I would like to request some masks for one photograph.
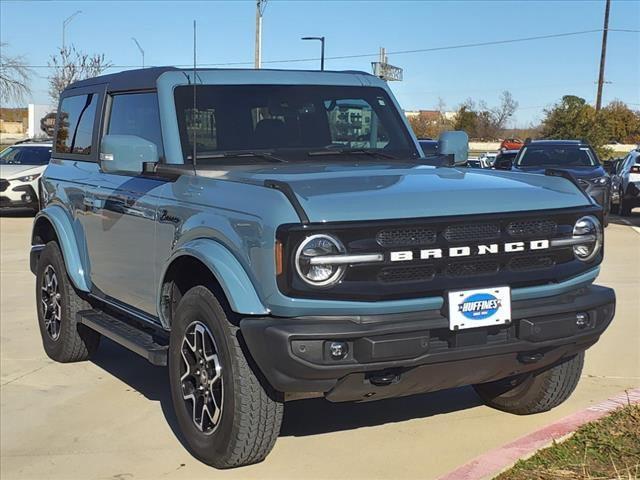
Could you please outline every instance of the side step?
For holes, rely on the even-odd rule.
[[[151,364],[159,366],[167,366],[168,344],[159,343],[153,335],[141,329],[98,310],[85,310],[77,313],[77,321],[83,324],[128,349],[147,359]]]

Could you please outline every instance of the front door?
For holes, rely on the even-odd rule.
[[[155,240],[157,201],[156,192],[165,182],[161,180],[146,177],[130,172],[111,171],[107,173],[100,169],[95,174],[85,195],[86,210],[84,217],[89,273],[95,291],[108,299],[156,317],[157,275],[155,268]],[[137,92],[114,95],[107,98],[108,117],[105,121],[104,133],[116,135],[134,135],[155,143],[161,156],[162,148],[157,97],[156,92]]]

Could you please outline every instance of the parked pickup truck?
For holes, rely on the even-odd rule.
[[[558,170],[535,174],[457,168],[466,161],[466,135],[455,132],[442,134],[438,150],[453,166],[430,167],[387,84],[366,73],[259,70],[187,70],[155,68],[107,75],[74,83],[61,94],[51,163],[41,178],[42,209],[34,220],[30,267],[37,277],[36,302],[44,350],[54,361],[71,362],[90,359],[104,335],[156,364],[167,365],[177,424],[193,455],[220,469],[263,461],[278,438],[285,402],[315,396],[334,402],[363,402],[472,384],[487,405],[520,415],[546,411],[565,401],[578,383],[586,349],[595,343],[614,317],[615,297],[611,289],[594,285],[603,256],[602,209]]]

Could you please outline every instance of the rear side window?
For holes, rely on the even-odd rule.
[[[69,153],[83,155],[90,155],[92,151],[92,143],[94,124],[98,99],[98,94],[88,94],[63,98],[60,108],[58,129],[55,143],[57,153]]]
[[[163,148],[158,103],[157,94],[154,92],[146,93],[122,94],[113,96],[111,107],[111,111],[107,134],[132,135],[143,138],[156,144],[160,157],[163,153]]]

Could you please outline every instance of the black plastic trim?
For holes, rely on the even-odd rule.
[[[266,317],[243,318],[240,322],[240,329],[252,356],[260,369],[275,389],[284,392],[327,392],[334,388],[339,379],[354,373],[383,372],[390,369],[409,369],[429,364],[439,364],[443,372],[447,371],[448,363],[471,359],[485,359],[491,356],[541,352],[547,355],[555,349],[573,345],[582,345],[583,350],[595,342],[613,319],[615,308],[615,292],[609,288],[594,285],[561,295],[513,302],[512,325],[471,329],[458,332],[450,332],[445,312],[439,310],[404,314],[381,315],[374,319],[359,316],[286,318]],[[593,323],[586,328],[573,331],[553,329],[558,321],[575,324],[575,312],[587,312]],[[327,357],[325,344],[329,341],[345,342],[350,353],[335,362]],[[545,327],[537,337],[529,336],[531,322]],[[519,332],[521,319],[528,320],[527,331]],[[449,388],[445,381],[443,388]]]
[[[264,186],[268,188],[272,188],[278,190],[284,194],[290,202],[299,217],[302,224],[306,225],[310,223],[309,218],[304,209],[300,203],[294,191],[291,186],[287,183],[282,181],[268,179],[264,181]]]

